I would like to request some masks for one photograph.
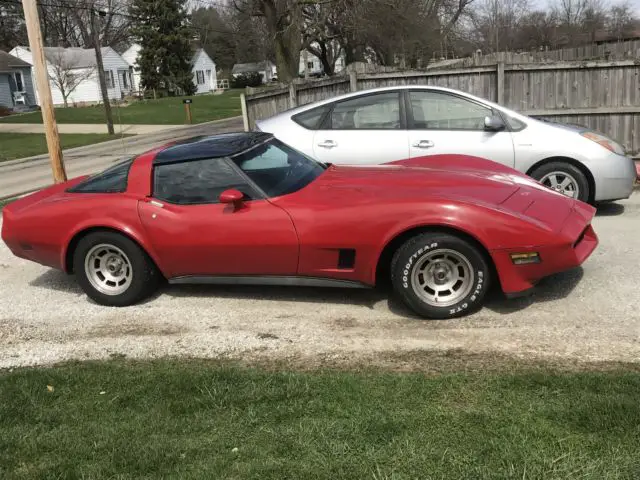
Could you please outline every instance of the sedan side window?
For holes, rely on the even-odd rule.
[[[401,129],[400,114],[400,92],[389,92],[380,94],[368,95],[355,98],[336,103],[331,114],[330,121],[330,128],[340,130],[367,129]]]
[[[460,97],[444,93],[429,91],[409,91],[412,113],[413,129],[446,130],[484,130],[484,117],[493,115],[491,109]]]
[[[186,205],[219,203],[219,194],[228,189],[236,189],[244,193],[246,199],[253,199],[257,198],[255,191],[247,182],[245,178],[236,171],[225,159],[204,159],[206,160],[189,161],[156,166],[154,170],[154,197],[175,204]]]

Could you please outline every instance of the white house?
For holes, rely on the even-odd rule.
[[[197,90],[197,94],[209,92],[217,88],[217,81],[216,66],[214,62],[204,50],[205,49],[197,49],[192,58],[194,80]]]
[[[299,73],[302,76],[321,76],[324,72],[321,60],[306,49],[305,49],[300,52]],[[335,45],[334,49],[339,50],[339,53],[334,68],[334,73],[337,74],[341,73],[345,68],[345,56],[344,51],[337,45]],[[315,48],[319,48],[316,44]]]
[[[95,49],[51,47],[44,47],[50,81],[51,92],[54,105],[64,105],[64,100],[59,84],[68,85],[72,83],[77,84],[67,97],[68,104],[87,103],[102,103],[102,98],[96,65]],[[121,99],[132,91],[129,66],[119,54],[110,47],[103,47],[101,51],[103,60],[108,97],[112,99]],[[32,65],[33,65],[33,57],[29,47],[19,46],[11,50],[10,54]],[[36,93],[36,101],[39,105],[39,100]],[[58,80],[61,76],[65,80]]]
[[[215,63],[203,49],[197,49],[192,58],[193,81],[197,89],[196,94],[207,93],[217,88],[217,80],[216,67]],[[131,68],[133,89],[139,92],[141,78],[140,69],[138,65],[138,57],[141,47],[139,44],[133,44],[121,55]]]
[[[133,91],[138,92],[140,91],[140,82],[141,78],[140,69],[137,62],[138,55],[141,48],[142,47],[138,44],[133,43],[121,56],[126,61],[130,68],[132,81],[132,87]]]
[[[243,63],[235,64],[232,69],[232,76],[235,78],[243,74],[252,73],[256,72],[260,74],[263,83],[270,83],[277,73],[275,65],[269,61],[262,61],[264,62],[250,63]]]

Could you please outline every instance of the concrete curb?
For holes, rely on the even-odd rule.
[[[197,124],[187,125],[167,125],[167,128],[156,132],[144,134],[135,135],[127,137],[122,137],[111,140],[96,143],[64,150],[63,153],[81,153],[96,146],[96,145],[107,146],[125,141],[129,138],[130,139],[138,137],[160,135],[169,130],[173,131],[188,130],[196,126],[209,125],[235,120],[242,119],[242,116],[235,116]],[[42,160],[47,160],[49,157],[47,153],[34,156],[0,162],[0,170],[6,166],[16,165],[33,161]]]

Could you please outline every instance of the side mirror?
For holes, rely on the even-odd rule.
[[[506,128],[505,124],[501,117],[496,115],[486,116],[484,120],[484,129],[488,131],[498,131],[502,130]]]
[[[225,204],[233,204],[237,209],[241,205],[244,197],[243,193],[235,189],[229,189],[222,192],[219,197],[220,203]]]

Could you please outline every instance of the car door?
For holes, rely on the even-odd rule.
[[[164,269],[173,277],[197,275],[295,275],[298,261],[298,240],[292,221],[287,213],[264,198],[252,182],[227,159],[205,159],[154,166],[153,196],[139,204],[140,217],[156,253],[162,260]],[[231,188],[241,191],[246,197],[240,207],[219,203],[219,194]]]
[[[400,89],[352,97],[332,104],[319,129],[315,132],[313,147],[314,157],[321,162],[337,164],[379,164],[408,158],[409,153],[405,114]]]
[[[459,95],[449,92],[425,89],[411,89],[406,92],[409,132],[410,158],[441,154],[463,154],[477,156],[498,162],[511,167],[514,167],[514,148],[511,134],[507,127],[500,131],[492,131],[485,129],[485,118],[498,114],[491,107]]]

